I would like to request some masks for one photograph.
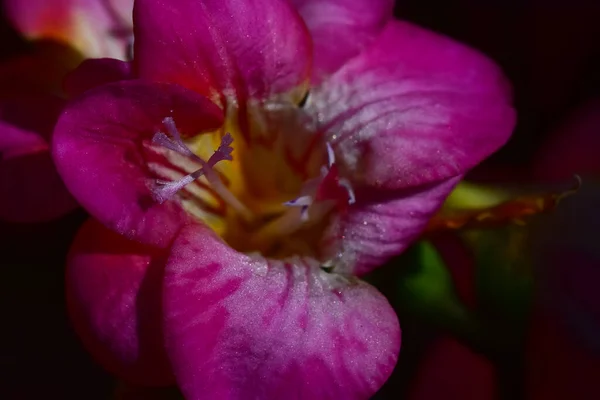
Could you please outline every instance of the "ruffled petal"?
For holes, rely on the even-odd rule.
[[[0,219],[12,222],[42,222],[57,218],[76,208],[77,204],[68,192],[56,170],[49,151],[49,141],[51,132],[63,102],[56,97],[39,95],[11,99],[0,102],[0,194]]]
[[[313,40],[313,63],[312,78],[313,84],[320,83],[323,79],[337,70],[348,60],[358,54],[370,44],[378,35],[385,25],[392,17],[394,0],[291,0],[303,18],[309,30]]]
[[[104,227],[96,221],[90,219],[80,229],[70,250],[66,273],[66,291],[69,314],[75,329],[87,349],[102,366],[122,379],[147,386],[159,386],[171,384],[174,380],[165,351],[162,332],[161,287],[166,257],[164,251],[130,241]]]
[[[450,39],[405,22],[394,21],[389,23],[375,43],[358,57],[351,60],[320,87],[314,90],[308,100],[307,109],[317,117],[338,155],[343,168],[354,182],[388,190],[420,186],[462,174],[499,148],[509,138],[515,122],[515,114],[511,104],[511,93],[502,73],[496,65],[477,52]]]
[[[163,82],[175,82],[210,97],[217,102],[222,95],[233,101],[243,102],[250,98],[264,98],[268,96],[286,93],[309,80],[311,47],[310,38],[300,16],[285,0],[217,0],[195,1],[167,0],[137,0],[134,9],[135,33],[135,60],[140,77]],[[226,98],[219,101],[224,105]]]
[[[324,247],[334,262],[336,270],[361,276],[381,265],[392,257],[401,253],[422,233],[429,220],[440,207],[444,200],[461,178],[460,176],[442,182],[409,190],[400,190],[389,192],[362,190],[356,192],[357,202],[349,208],[348,212],[339,214],[333,218],[323,239]]]
[[[105,58],[101,59],[88,59],[84,61],[73,71],[66,76],[63,84],[64,90],[68,96],[74,97],[92,88],[105,84],[122,80],[126,80],[134,78],[130,63],[110,58]]]
[[[132,36],[132,24],[131,11],[133,7],[133,0],[56,0],[51,2],[44,0],[30,0],[25,2],[18,0],[5,0],[4,4],[8,18],[21,33],[32,39],[48,39],[71,45],[85,56],[90,57],[110,57],[124,59],[128,58],[128,49]],[[128,14],[125,9],[131,10]]]
[[[483,356],[475,353],[471,350],[454,339],[444,337],[435,341],[420,364],[408,400],[492,400],[496,398],[497,386],[496,372],[493,364]]]
[[[189,134],[218,128],[222,123],[222,111],[207,99],[178,85],[151,83],[135,80],[108,84],[88,91],[69,104],[56,125],[52,152],[59,171],[70,191],[86,210],[108,227],[132,239],[162,247],[167,246],[181,225],[190,219],[176,200],[158,204],[152,199],[149,183],[157,178],[150,168],[151,163],[169,165],[168,160],[153,151],[150,145],[153,134],[164,129],[162,119],[172,117],[182,131]]]
[[[164,284],[165,335],[168,351],[178,383],[187,399],[284,399],[292,395],[298,399],[367,399],[384,383],[396,363],[400,345],[400,331],[397,318],[386,299],[370,285],[355,279],[327,273],[307,259],[276,261],[243,255],[231,249],[207,228],[193,226],[184,229],[175,241],[166,267]]]

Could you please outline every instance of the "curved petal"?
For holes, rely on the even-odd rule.
[[[392,257],[401,253],[422,233],[429,220],[440,207],[447,196],[462,177],[458,176],[443,182],[409,190],[400,190],[389,192],[362,190],[356,193],[357,202],[346,213],[338,215],[331,221],[322,243],[332,243],[332,246],[323,246],[331,253],[327,254],[336,262],[336,270],[361,276],[380,266]]]
[[[408,400],[495,400],[497,391],[497,380],[493,363],[452,338],[444,337],[435,341],[420,364]]]
[[[80,52],[87,57],[112,57],[126,60],[128,54],[127,48],[131,40],[132,23],[130,14],[128,19],[123,19],[125,8],[133,9],[133,0],[57,0],[50,2],[43,0],[30,0],[26,2],[15,0],[5,0],[4,4],[8,18],[21,33],[32,39],[48,39],[71,45]]]
[[[85,60],[74,70],[65,77],[63,84],[65,93],[72,98],[88,90],[105,84],[122,80],[128,80],[134,78],[130,63],[110,58],[105,58],[101,59],[89,59]]]
[[[59,217],[76,208],[77,204],[65,187],[55,167],[50,154],[48,141],[54,124],[64,102],[54,96],[27,96],[0,102],[0,194],[0,219],[13,222],[39,222],[46,221]]]
[[[394,1],[390,0],[291,0],[304,20],[310,32],[313,42],[313,69],[312,78],[313,84],[318,84],[325,78],[340,68],[346,61],[355,56],[371,44],[392,16]]]
[[[158,81],[178,83],[216,100],[223,94],[233,101],[243,102],[248,98],[260,98],[288,92],[307,81],[309,77],[311,47],[310,38],[300,17],[287,1],[277,0],[209,0],[203,1],[161,0],[137,0],[134,9],[135,33],[135,60],[140,77]],[[223,106],[225,99],[220,98]]]
[[[600,99],[594,99],[581,106],[566,119],[544,144],[535,159],[533,165],[533,173],[536,178],[552,180],[563,179],[569,179],[575,174],[600,176],[600,160],[596,151],[600,145]]]
[[[164,347],[162,331],[161,298],[161,286],[166,258],[166,254],[158,249],[132,242],[104,227],[95,220],[90,219],[81,227],[69,252],[66,273],[66,291],[69,314],[75,329],[90,353],[102,366],[122,379],[147,386],[161,386],[171,384],[174,380]]]
[[[246,399],[250,398],[281,399],[289,397],[291,393],[298,399],[364,399],[373,394],[387,379],[396,363],[400,344],[400,332],[397,317],[387,301],[376,289],[361,281],[327,273],[308,260],[276,261],[250,257],[233,251],[207,228],[192,226],[183,230],[174,243],[165,271],[164,290],[165,332],[167,348],[179,385],[188,400],[209,398]]]
[[[149,145],[154,133],[163,129],[162,120],[168,116],[173,117],[181,131],[186,133],[217,129],[222,123],[222,114],[220,109],[207,99],[178,85],[151,83],[135,80],[108,84],[88,91],[69,104],[56,125],[53,143],[53,155],[59,171],[71,193],[90,213],[108,227],[135,240],[163,247],[167,246],[180,226],[188,221],[188,217],[176,200],[158,204],[152,200],[148,182],[156,177],[151,171],[149,164],[169,162],[155,153]]]
[[[479,53],[447,38],[405,22],[394,21],[389,23],[374,44],[359,56],[351,60],[308,97],[307,109],[317,117],[338,153],[342,166],[353,181],[376,188],[389,189],[408,188],[435,182],[462,174],[503,145],[509,137],[515,122],[509,87],[498,67]]]

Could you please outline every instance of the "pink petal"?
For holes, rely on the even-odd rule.
[[[207,99],[178,85],[151,83],[135,80],[108,84],[88,91],[67,106],[56,126],[53,144],[53,155],[59,171],[70,191],[86,210],[108,227],[130,238],[162,247],[167,246],[175,233],[189,218],[178,203],[172,200],[159,205],[152,200],[148,184],[154,177],[149,168],[147,147],[155,133],[163,129],[162,120],[168,116],[172,116],[182,131],[188,133],[215,129],[222,124],[222,112]]]
[[[308,80],[311,49],[310,38],[300,17],[286,1],[276,0],[212,0],[200,1],[162,0],[137,0],[134,9],[135,33],[135,59],[140,77],[165,82],[175,82],[217,100],[216,96],[237,97],[240,102],[250,98],[261,98],[290,91]]]
[[[66,275],[66,285],[68,309],[75,329],[89,352],[102,366],[122,379],[147,386],[159,386],[171,384],[174,380],[164,348],[161,321],[161,286],[166,258],[164,253],[157,249],[131,242],[104,227],[90,218],[82,227],[76,237],[69,254]]]
[[[386,299],[372,287],[362,281],[327,273],[307,260],[297,259],[286,262],[247,256],[232,250],[208,229],[196,226],[185,228],[175,241],[166,267],[164,293],[166,347],[179,385],[187,399],[277,399],[292,396],[297,399],[364,399],[375,393],[389,376],[396,362],[400,344],[400,332],[397,318]]]
[[[550,137],[548,141],[544,144],[534,161],[533,173],[535,178],[549,180],[571,179],[574,174],[600,176],[600,160],[597,149],[600,145],[600,99],[594,99],[575,110],[559,127]]]
[[[73,71],[66,76],[63,83],[64,89],[68,96],[74,97],[92,88],[105,84],[122,80],[126,80],[134,78],[130,63],[110,58],[105,58],[101,59],[89,59],[85,60]]]
[[[492,362],[451,338],[442,338],[433,343],[420,365],[409,396],[408,400],[496,400],[497,382],[495,369]]]
[[[64,102],[55,97],[38,95],[11,99],[0,102],[0,194],[0,219],[13,222],[41,222],[57,218],[76,208],[77,204],[68,192],[56,170],[50,154],[48,142],[53,125]]]
[[[346,61],[360,53],[364,49],[370,45],[391,18],[394,4],[394,0],[292,0],[306,24],[313,39],[313,83],[319,83],[326,77],[339,69]]]
[[[29,38],[34,39],[49,39],[70,45],[87,57],[110,57],[122,59],[126,59],[128,55],[128,46],[131,40],[132,23],[131,16],[131,10],[133,6],[133,0],[55,0],[50,2],[45,0],[5,0],[4,4],[8,18],[19,31]],[[124,18],[126,7],[130,10],[128,18]]]
[[[414,187],[435,182],[462,174],[502,146],[509,137],[515,122],[509,86],[499,68],[492,62],[477,52],[450,39],[405,22],[394,21],[389,23],[374,45],[359,56],[351,60],[320,87],[312,92],[307,104],[308,110],[318,117],[338,153],[340,162],[354,181],[373,187],[390,190]]]
[[[426,186],[412,190],[400,190],[389,193],[365,190],[356,191],[357,203],[349,208],[347,213],[337,215],[328,228],[323,243],[332,243],[330,256],[337,262],[336,269],[361,276],[381,265],[392,257],[401,253],[422,233],[429,220],[442,204],[444,200],[461,178],[460,176],[440,183]]]

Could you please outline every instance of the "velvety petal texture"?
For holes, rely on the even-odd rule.
[[[59,171],[71,193],[90,213],[108,227],[128,237],[145,243],[166,247],[182,224],[188,221],[189,216],[175,200],[159,204],[152,199],[149,185],[156,177],[151,173],[149,165],[156,154],[148,149],[153,135],[164,128],[161,121],[166,117],[172,117],[181,131],[187,134],[216,129],[223,123],[221,110],[204,97],[177,85],[152,83],[136,80],[113,83],[89,90],[69,104],[56,125],[53,146],[53,155]],[[165,163],[164,157],[154,161]]]
[[[318,84],[326,77],[340,68],[344,63],[370,45],[391,18],[394,4],[394,0],[291,0],[304,20],[310,32],[313,43],[313,84]]]
[[[161,287],[167,253],[158,249],[132,242],[102,226],[99,222],[89,219],[78,232],[69,254],[66,275],[66,289],[68,309],[74,327],[87,349],[98,362],[121,379],[146,386],[159,386],[171,384],[174,380],[164,348],[162,330],[161,297]]]
[[[133,0],[56,0],[52,1],[40,0],[5,0],[4,4],[7,16],[17,29],[27,37],[33,39],[49,39],[70,45],[87,57],[112,57],[125,60],[128,56],[128,47],[131,40],[132,30],[132,22],[131,11],[133,7]]]
[[[308,111],[317,116],[321,128],[332,141],[344,169],[354,180],[370,187],[391,190],[425,185],[462,174],[495,151],[508,140],[515,123],[515,113],[512,107],[510,87],[501,71],[493,62],[477,52],[450,39],[405,22],[394,21],[389,23],[373,45],[359,56],[351,60],[328,80],[311,92],[307,104]]]
[[[356,273],[363,273],[403,250],[423,228],[427,220],[437,209],[462,175],[501,146],[509,137],[515,122],[514,111],[511,106],[510,88],[502,73],[492,62],[473,50],[444,37],[404,22],[391,21],[371,47],[352,59],[321,85],[312,90],[306,105],[307,112],[319,121],[319,128],[333,144],[341,172],[355,187],[357,202],[333,224],[330,235],[344,238],[343,253],[354,260]]]
[[[400,345],[400,331],[397,318],[387,301],[376,289],[361,281],[326,272],[307,260],[272,261],[237,253],[224,243],[207,228],[192,226],[184,229],[174,242],[165,272],[164,290],[165,334],[168,351],[178,383],[187,399],[285,399],[291,396],[298,399],[367,399],[387,380],[396,362]]]
[[[311,50],[310,38],[302,19],[286,0],[138,0],[135,4],[134,14],[135,30],[135,62],[140,77],[163,82],[175,82],[192,89],[224,104],[223,96],[244,102],[250,98],[259,99],[288,92],[308,81],[310,72]]]
[[[74,209],[77,205],[73,197],[69,194],[55,168],[49,149],[49,142],[53,126],[63,105],[63,100],[50,95],[28,95],[0,101],[0,219],[12,222],[38,222],[47,221],[61,216]]]
[[[409,246],[424,229],[431,216],[438,210],[446,197],[462,177],[459,176],[440,183],[429,185],[411,190],[399,190],[391,192],[361,190],[357,191],[357,203],[348,209],[348,213],[340,213],[334,217],[323,240],[324,243],[331,241],[340,243],[339,247],[333,247],[334,251],[340,251],[340,258],[335,253],[330,256],[339,262],[338,268],[347,273],[362,275],[381,265],[390,258],[400,253]]]

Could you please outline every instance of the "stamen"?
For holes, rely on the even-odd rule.
[[[338,183],[346,189],[348,196],[348,204],[351,205],[355,203],[356,201],[355,194],[350,183],[347,179],[343,178],[340,178]]]
[[[213,168],[218,162],[226,160],[232,162],[233,141],[233,137],[228,133],[224,135],[219,146],[211,156],[208,161],[205,161],[190,150],[183,141],[172,117],[166,117],[162,121],[172,139],[162,132],[157,132],[153,137],[152,142],[183,155],[191,158],[201,164],[203,167],[177,181],[169,182],[157,180],[151,189],[153,199],[161,204],[170,199],[180,190],[197,179],[204,175],[215,192],[229,205],[233,208],[245,219],[249,222],[253,217],[253,213],[235,197],[221,181],[217,173]]]
[[[161,204],[170,199],[180,190],[197,179],[204,174],[204,167],[192,173],[187,175],[181,179],[176,181],[167,181],[157,180],[155,185],[151,188],[152,194],[153,199],[157,202]]]
[[[335,155],[333,150],[332,147],[329,142],[326,142],[326,145],[328,157],[328,167],[331,168],[335,163]]]
[[[292,207],[301,207],[300,214],[300,218],[302,222],[306,222],[309,218],[308,211],[309,206],[313,204],[313,198],[310,196],[302,196],[290,201],[284,203],[284,205]]]
[[[293,225],[295,231],[300,228],[302,224],[308,222],[309,218],[309,208],[314,212],[310,213],[317,219],[324,217],[336,204],[343,211],[347,205],[355,204],[356,200],[355,194],[349,181],[343,178],[339,178],[338,168],[335,163],[335,155],[332,146],[327,141],[326,146],[328,158],[328,166],[322,166],[320,176],[307,182],[303,185],[302,191],[303,195],[293,200],[283,203],[287,207],[301,207],[299,218],[292,223],[291,218],[287,213],[280,217],[281,221],[272,221],[281,224],[285,219],[286,230],[290,230]]]

